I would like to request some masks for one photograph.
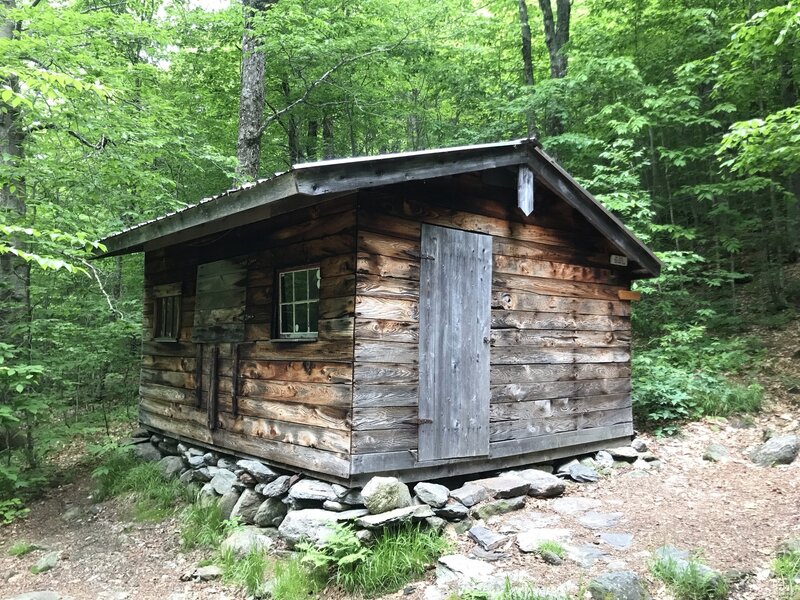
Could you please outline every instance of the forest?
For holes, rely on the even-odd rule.
[[[470,0],[251,0],[200,4],[175,0],[3,0],[0,6],[0,459],[0,522],[24,512],[24,500],[54,474],[48,458],[84,431],[106,431],[119,418],[134,420],[140,350],[142,264],[140,256],[93,260],[99,238],[245,182],[283,171],[298,162],[486,142],[536,136],[547,151],[657,252],[665,267],[660,278],[639,283],[644,300],[634,309],[634,407],[639,426],[660,434],[674,433],[687,419],[757,409],[764,390],[745,375],[764,353],[752,327],[781,328],[796,319],[800,298],[797,264],[800,247],[800,4],[795,0]]]

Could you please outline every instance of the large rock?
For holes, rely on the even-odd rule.
[[[423,520],[434,516],[434,513],[430,506],[424,504],[420,505],[397,508],[383,513],[364,515],[356,520],[356,525],[363,528],[370,529],[380,529],[392,525],[400,523],[409,522],[413,520]]]
[[[450,491],[450,496],[468,508],[486,500],[489,499],[490,495],[489,491],[484,487],[476,485],[472,483],[466,483],[463,487]]]
[[[620,521],[624,515],[620,512],[604,513],[593,511],[589,511],[578,517],[578,522],[585,527],[591,529],[604,529],[612,527]]]
[[[150,443],[141,443],[130,447],[134,456],[140,460],[148,462],[157,462],[161,460],[162,456],[158,449]]]
[[[238,502],[241,492],[236,489],[232,489],[227,492],[219,499],[218,504],[222,518],[226,520],[230,518],[234,508]]]
[[[362,490],[361,494],[364,504],[371,514],[378,514],[387,512],[394,509],[407,507],[412,505],[412,499],[408,487],[396,478],[392,477],[373,477]]]
[[[487,551],[495,550],[504,545],[508,540],[507,536],[499,534],[481,526],[475,525],[468,532],[468,536],[478,544],[482,548]]]
[[[329,483],[313,479],[302,479],[289,488],[288,498],[292,501],[301,503],[304,502],[323,502],[327,500],[336,500],[337,497],[332,487]]]
[[[263,530],[255,527],[245,527],[235,530],[221,545],[221,550],[225,551],[229,550],[238,556],[245,556],[254,549],[259,549],[267,551],[274,545],[274,540],[270,537],[264,534]]]
[[[715,462],[722,462],[728,459],[728,452],[724,445],[716,443],[711,443],[706,448],[702,457],[704,461]]]
[[[570,478],[579,483],[597,482],[599,478],[599,475],[593,467],[578,463],[570,466],[568,474]]]
[[[51,551],[42,556],[31,568],[31,572],[35,574],[43,573],[52,569],[55,567],[60,559],[60,552],[56,551]]]
[[[495,572],[495,567],[487,563],[480,560],[472,559],[462,555],[447,555],[441,557],[438,562],[437,569],[437,581],[441,583],[452,583],[454,582],[479,584]]]
[[[561,479],[556,476],[537,469],[526,469],[521,471],[514,471],[508,474],[524,479],[529,484],[528,495],[537,498],[553,498],[562,495],[567,485]]]
[[[367,514],[366,510],[362,509],[337,513],[321,509],[312,508],[299,510],[289,511],[277,531],[290,547],[304,540],[319,545],[324,544],[332,533],[334,525],[338,522],[349,521]]]
[[[262,498],[255,492],[249,489],[245,489],[239,498],[231,513],[231,519],[238,518],[240,522],[247,524],[254,524],[256,514],[262,502]]]
[[[621,447],[608,448],[607,451],[615,460],[632,462],[639,457],[639,452],[631,446],[619,446]]]
[[[259,461],[245,459],[237,461],[237,467],[247,472],[259,483],[267,483],[277,478],[279,474],[274,471]]]
[[[520,496],[515,498],[501,499],[495,500],[473,508],[471,512],[473,517],[485,520],[492,516],[503,514],[524,508],[526,496]]]
[[[441,508],[434,509],[436,516],[451,521],[460,521],[468,517],[469,509],[461,503],[454,500],[451,500]]]
[[[511,498],[525,495],[529,492],[530,485],[528,481],[515,475],[509,474],[505,474],[501,476],[476,480],[470,483],[486,488],[492,498],[500,499]]]
[[[288,475],[281,475],[273,481],[265,484],[258,484],[255,488],[256,492],[268,498],[274,498],[282,496],[289,491],[291,479]]]
[[[231,491],[236,480],[236,475],[232,472],[228,470],[220,468],[214,475],[210,482],[211,486],[217,494],[224,495]]]
[[[565,497],[554,500],[551,504],[551,508],[558,513],[568,515],[573,515],[600,507],[602,503],[597,499],[578,497]]]
[[[797,456],[800,445],[800,441],[797,435],[790,434],[782,436],[774,437],[755,449],[750,455],[750,459],[757,464],[764,466],[772,466],[780,464],[791,464]]]
[[[278,527],[283,520],[287,512],[287,507],[279,498],[268,498],[261,503],[256,512],[254,518],[255,524],[261,527]]]
[[[184,467],[182,458],[175,456],[166,456],[159,460],[157,464],[158,469],[165,478],[170,479],[179,477]]]
[[[424,482],[422,482],[415,485],[414,492],[419,499],[426,504],[434,508],[442,508],[447,502],[451,491],[446,487],[442,485]]]

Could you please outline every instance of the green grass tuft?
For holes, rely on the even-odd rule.
[[[220,563],[223,570],[223,581],[232,584],[240,586],[251,596],[262,596],[267,572],[272,563],[265,552],[259,548],[255,548],[242,558],[230,549],[220,552],[219,557]]]
[[[9,548],[7,552],[10,556],[17,557],[22,557],[40,548],[36,545],[25,541],[21,541],[15,543]]]
[[[316,595],[324,588],[326,581],[325,574],[315,569],[309,569],[307,564],[303,563],[298,556],[289,560],[277,562],[274,568],[274,577],[271,590],[273,600],[305,600]]]
[[[786,590],[786,596],[787,600],[800,600],[800,552],[796,551],[791,551],[780,556],[773,561],[772,569],[774,574],[784,583]]]
[[[181,518],[181,542],[184,549],[189,550],[199,547],[214,549],[238,526],[237,522],[224,519],[218,503],[196,500],[183,511]]]
[[[655,559],[650,565],[650,569],[654,576],[664,582],[676,600],[722,600],[728,597],[729,588],[723,577],[718,574],[710,573],[700,561],[696,559],[689,560],[686,566],[682,565],[670,558]]]
[[[567,553],[564,548],[559,542],[551,540],[545,540],[538,545],[537,550],[540,554],[545,553],[549,553],[563,559]]]

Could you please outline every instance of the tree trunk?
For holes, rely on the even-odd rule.
[[[571,0],[556,0],[556,19],[554,17],[550,0],[538,0],[542,11],[545,40],[549,55],[550,63],[551,79],[561,79],[566,75],[568,64],[568,59],[564,49],[569,40],[569,33],[571,9]],[[558,135],[563,133],[563,124],[556,108],[552,105],[548,111],[547,122],[547,134],[552,135]]]
[[[331,117],[328,115],[323,116],[322,131],[323,143],[324,159],[330,159],[335,157],[333,123]]]
[[[318,131],[319,127],[318,121],[314,119],[308,121],[306,143],[306,159],[313,162],[317,160]]]
[[[261,144],[264,106],[264,90],[265,58],[260,41],[254,30],[254,20],[259,13],[268,9],[277,0],[244,0],[243,5],[245,26],[242,41],[242,52],[238,133],[237,146],[238,176],[242,181],[255,180],[258,176],[261,154]]]
[[[528,10],[526,0],[519,0],[519,16],[521,36],[521,49],[523,61],[523,80],[525,85],[532,91],[535,82],[533,68],[531,44],[531,32],[528,15]],[[536,136],[536,130],[533,111],[529,108],[526,112],[526,117],[527,131],[529,136]]]

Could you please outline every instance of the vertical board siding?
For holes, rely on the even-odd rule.
[[[517,208],[516,179],[506,190],[486,185],[475,174],[360,193],[358,206],[357,291],[355,312],[354,423],[352,435],[353,473],[372,472],[378,469],[414,470],[418,458],[419,412],[420,394],[419,343],[424,330],[420,330],[421,303],[406,292],[420,288],[420,271],[424,269],[420,241],[425,223],[492,235],[492,264],[490,356],[490,456],[507,456],[528,451],[562,447],[565,439],[598,440],[632,430],[630,402],[630,302],[619,301],[618,291],[630,287],[628,270],[611,265],[608,257],[617,251],[574,210],[537,184],[535,211],[525,219]],[[376,275],[386,279],[380,289],[371,282]],[[399,418],[388,428],[385,418],[392,413]]]
[[[354,201],[341,200],[264,223],[250,225],[218,240],[181,245],[145,253],[145,322],[140,393],[140,421],[145,425],[185,439],[344,480],[349,477],[352,409],[354,298],[356,261]],[[319,263],[321,274],[319,338],[314,342],[272,342],[273,286],[276,269]],[[156,343],[147,326],[152,320],[152,289],[155,285],[183,281],[181,335],[177,343]],[[222,325],[223,336],[203,345],[202,362],[198,364],[197,344],[193,343],[193,324],[204,327]],[[217,348],[216,430],[209,430],[207,410],[214,365],[210,360],[212,346]],[[195,405],[199,385],[203,400],[202,406]]]
[[[485,235],[423,224],[421,243],[419,370],[419,461],[489,455],[489,355],[491,272],[491,238]]]

